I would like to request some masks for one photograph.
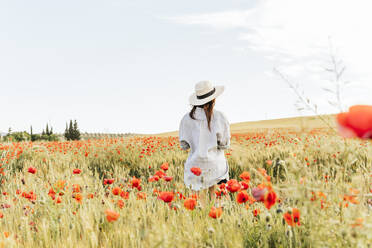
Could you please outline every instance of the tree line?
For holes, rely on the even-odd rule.
[[[34,134],[33,129],[32,125],[30,128],[30,132],[25,131],[21,132],[13,132],[11,128],[9,128],[8,132],[3,138],[4,141],[14,141],[18,142],[25,141],[57,141],[60,139],[60,135],[53,133],[53,127],[49,126],[47,123],[45,128],[40,134]],[[66,128],[64,133],[63,136],[67,140],[80,140],[81,138],[80,130],[79,130],[77,121],[75,119],[74,121],[70,120],[69,123],[70,124],[66,123]]]

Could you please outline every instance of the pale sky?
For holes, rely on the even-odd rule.
[[[6,132],[10,126],[14,130],[28,130],[31,124],[38,133],[48,122],[58,132],[63,132],[67,120],[77,118],[81,131],[121,133],[129,132],[144,133],[154,133],[177,130],[181,118],[190,108],[187,97],[193,93],[195,82],[208,79],[217,85],[225,85],[226,91],[217,99],[216,108],[224,112],[231,123],[312,114],[308,112],[298,112],[294,104],[296,97],[286,83],[273,72],[273,68],[278,68],[300,86],[311,100],[317,104],[320,113],[334,113],[338,110],[328,104],[327,99],[332,99],[333,95],[321,89],[331,85],[327,80],[332,76],[323,69],[328,66],[330,39],[336,54],[347,68],[343,79],[351,82],[344,91],[343,102],[346,107],[355,104],[372,104],[372,77],[370,61],[372,57],[371,1],[351,0],[245,0],[205,0],[201,1],[147,0],[73,0],[56,1],[44,0],[1,0],[0,8],[0,132]]]

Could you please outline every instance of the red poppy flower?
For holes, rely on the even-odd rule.
[[[254,209],[252,212],[255,218],[256,217],[260,214],[260,209]]]
[[[227,182],[227,187],[226,187],[228,191],[232,192],[232,193],[237,191],[242,188],[241,187],[241,186],[239,182],[235,179],[232,179]]]
[[[368,105],[356,105],[349,108],[349,112],[337,114],[337,120],[339,127],[340,134],[345,137],[357,137],[364,138],[368,139],[368,138],[372,139],[372,106]]]
[[[163,171],[159,170],[155,172],[155,175],[159,177],[160,178],[165,177],[163,176],[167,176],[166,175]]]
[[[212,207],[209,213],[209,215],[210,217],[215,219],[220,217],[222,214],[222,209],[221,207],[215,208],[217,207]]]
[[[119,195],[121,192],[121,188],[119,187],[114,187],[112,190],[113,195]]]
[[[162,170],[167,171],[169,168],[169,164],[166,162],[162,164],[161,167]]]
[[[249,197],[248,193],[244,190],[242,191],[241,191],[237,194],[236,199],[236,200],[239,204],[246,203],[244,202],[248,201]]]
[[[132,188],[139,188],[140,184],[140,181],[142,181],[134,176],[133,177],[131,181],[131,184]]]
[[[291,213],[289,211],[284,214],[283,217],[287,223],[288,225],[293,226],[297,225],[300,226],[300,213],[298,209],[297,208],[293,208]]]
[[[250,173],[246,171],[242,172],[244,173],[241,173],[239,177],[243,180],[248,181],[250,180]]]
[[[72,185],[73,193],[78,193],[82,190],[81,189],[80,185],[76,184],[74,184]]]
[[[115,179],[104,179],[104,185],[110,184],[109,185],[114,183]]]
[[[79,169],[74,169],[73,172],[73,174],[80,174],[81,172],[81,170]]]
[[[225,183],[221,183],[219,187],[221,190],[225,189],[226,188],[226,184]]]
[[[125,191],[121,191],[120,196],[124,199],[129,199],[129,192]]]
[[[174,197],[174,193],[172,192],[161,192],[159,196],[159,198],[165,202],[167,202],[167,203],[172,201]]]
[[[124,201],[120,199],[117,201],[117,204],[121,210],[124,206]]]
[[[32,174],[35,174],[37,170],[37,169],[31,166],[31,167],[28,168],[28,172]]]
[[[191,170],[192,173],[197,176],[200,176],[202,172],[200,168],[198,167],[192,167]]]
[[[170,182],[168,181],[172,181],[173,177],[169,176],[164,176],[163,178],[164,180]]]
[[[83,196],[79,193],[77,193],[73,196],[78,203],[82,203]]]
[[[159,181],[159,177],[156,175],[149,177],[148,181],[150,182]]]
[[[137,195],[137,200],[141,199],[146,200],[147,196],[145,192],[138,192]]]
[[[277,200],[277,196],[275,192],[274,191],[270,191],[265,195],[264,202],[265,206],[268,210],[269,209],[275,204]]]
[[[184,201],[184,206],[185,208],[190,210],[194,210],[195,207],[197,203],[196,199],[193,198],[189,198]]]
[[[113,210],[107,209],[105,211],[107,221],[110,222],[116,221],[119,217],[121,215]]]
[[[249,188],[249,185],[247,181],[244,181],[240,182],[242,189],[246,190],[247,189]]]

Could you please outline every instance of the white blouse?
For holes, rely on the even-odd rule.
[[[181,121],[179,131],[179,137],[181,148],[185,150],[190,149],[189,155],[184,165],[184,181],[186,186],[196,191],[207,188],[216,184],[223,179],[229,180],[229,167],[223,150],[228,148],[230,145],[230,128],[228,120],[222,112],[215,110],[213,112],[210,125],[211,131],[208,128],[208,124],[204,109],[197,107],[194,116],[195,120],[190,118],[189,113],[185,114]],[[202,172],[200,176],[194,175],[191,171],[191,167],[199,167]]]

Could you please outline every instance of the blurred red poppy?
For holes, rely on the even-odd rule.
[[[105,211],[107,221],[110,222],[116,221],[119,217],[121,215],[113,210],[107,209]]]
[[[32,174],[35,174],[37,170],[37,169],[31,166],[31,167],[28,168],[28,172]]]
[[[167,171],[169,168],[169,164],[166,162],[162,164],[161,167],[162,170]]]
[[[165,177],[163,176],[167,176],[166,175],[163,171],[159,170],[157,171],[156,171],[155,175],[159,177],[160,178]]]
[[[357,137],[361,138],[372,139],[372,106],[368,105],[356,105],[349,108],[349,112],[341,113],[337,115],[337,120],[339,127],[339,131],[341,135],[348,138],[351,137]]]
[[[141,180],[137,178],[134,176],[133,177],[131,181],[131,184],[132,188],[139,188]]]
[[[149,177],[148,181],[150,182],[159,181],[159,177],[156,175]]]
[[[244,180],[247,181],[251,180],[250,179],[250,173],[246,171],[242,172],[244,173],[241,173],[239,177]]]
[[[257,217],[260,213],[260,209],[254,209],[252,212],[255,217]]]
[[[115,183],[114,182],[115,179],[104,179],[104,185]]]
[[[242,188],[241,187],[241,186],[239,182],[235,179],[232,179],[227,182],[227,187],[226,187],[228,191],[232,192],[232,193],[237,191]]]
[[[159,198],[165,202],[167,202],[167,203],[172,201],[174,197],[174,193],[172,192],[161,192],[159,196]]]
[[[197,176],[200,176],[202,172],[200,168],[198,167],[192,167],[191,170],[192,173]]]
[[[197,203],[196,199],[192,198],[189,198],[184,201],[184,206],[186,209],[193,210],[195,207]]]
[[[270,191],[265,195],[264,199],[264,203],[266,208],[269,209],[274,205],[275,205],[275,204],[277,200],[277,196],[275,192],[271,190],[272,191]]]
[[[172,181],[173,177],[169,176],[164,176],[163,178],[164,180],[170,182],[168,181]]]
[[[212,207],[209,213],[209,215],[211,218],[215,218],[215,219],[220,217],[222,214],[222,209],[221,207],[215,208],[217,207]]]
[[[117,187],[114,187],[112,190],[113,195],[119,195],[121,192],[121,188]]]
[[[291,212],[289,211],[284,214],[283,217],[287,223],[288,225],[293,226],[297,225],[300,226],[300,213],[298,209],[297,208],[293,208]]]

